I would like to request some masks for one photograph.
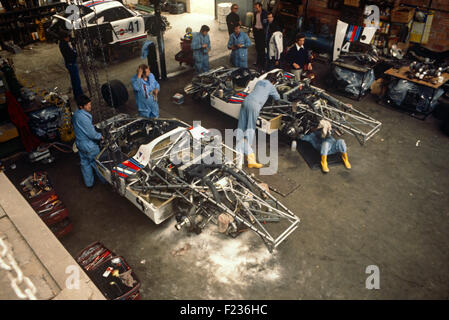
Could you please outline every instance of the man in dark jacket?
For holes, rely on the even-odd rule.
[[[229,36],[230,35],[234,32],[234,27],[237,25],[241,25],[240,18],[238,14],[237,13],[238,9],[238,5],[234,3],[231,7],[231,12],[226,16],[226,20],[228,29]]]
[[[312,65],[310,62],[307,48],[304,46],[305,40],[305,35],[301,33],[296,36],[296,41],[294,45],[290,49],[287,53],[286,59],[293,72],[298,80],[301,72],[306,70],[311,71],[312,69]]]
[[[258,2],[254,4],[254,12],[253,31],[255,42],[257,55],[257,59],[256,66],[260,68],[264,68],[265,64],[265,48],[266,44],[265,40],[267,24],[267,13],[262,7],[262,3]]]
[[[265,43],[266,53],[265,60],[266,58],[265,64],[265,68],[267,71],[272,69],[272,67],[270,64],[269,46],[270,40],[273,34],[277,31],[281,31],[281,29],[274,19],[274,16],[272,12],[268,12],[267,15],[267,26],[265,32]]]
[[[61,39],[59,43],[59,48],[62,55],[64,59],[65,65],[69,73],[72,85],[72,87],[75,99],[79,96],[83,94],[79,73],[77,62],[77,53],[76,49],[70,41],[70,34],[71,33],[67,32],[62,34]]]

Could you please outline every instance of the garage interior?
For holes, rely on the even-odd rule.
[[[219,300],[223,299],[268,300],[328,299],[345,300],[449,299],[448,251],[449,233],[449,167],[449,139],[442,127],[449,127],[449,90],[446,83],[441,85],[442,94],[429,113],[420,118],[417,111],[404,111],[381,102],[388,86],[378,87],[384,81],[384,69],[362,96],[354,97],[329,85],[334,37],[338,20],[354,25],[362,25],[365,5],[400,8],[406,12],[409,31],[405,36],[389,34],[389,40],[380,45],[390,49],[394,44],[405,52],[412,46],[420,46],[448,61],[449,4],[442,0],[363,1],[300,0],[296,1],[262,1],[264,9],[276,12],[274,19],[285,23],[285,40],[313,25],[316,33],[307,33],[306,42],[315,36],[316,54],[313,63],[314,85],[382,123],[381,130],[363,144],[347,132],[341,137],[346,143],[352,167],[349,171],[342,164],[331,166],[328,174],[311,169],[297,150],[285,139],[279,139],[278,168],[275,175],[259,177],[278,191],[272,194],[300,219],[299,227],[271,253],[256,234],[246,231],[234,239],[221,233],[211,224],[199,234],[176,230],[174,216],[157,225],[109,184],[95,183],[91,189],[85,187],[81,173],[79,154],[69,151],[74,143],[61,141],[59,135],[44,143],[63,142],[70,148],[50,148],[52,162],[31,162],[18,133],[13,139],[1,141],[0,214],[0,230],[13,245],[16,260],[36,286],[38,299],[106,299],[82,271],[84,284],[76,295],[65,287],[66,266],[72,264],[83,249],[98,241],[128,262],[140,283],[139,291],[141,300]],[[200,120],[203,127],[224,130],[237,128],[237,120],[186,94],[183,90],[196,74],[194,68],[175,60],[187,26],[197,33],[203,24],[208,24],[211,43],[210,68],[231,67],[227,45],[228,31],[220,26],[216,10],[219,4],[230,2],[217,0],[205,1],[176,1],[183,12],[161,11],[170,25],[163,34],[167,80],[159,79],[160,89],[158,101],[160,118],[177,118],[189,124]],[[42,39],[38,34],[27,44],[2,37],[0,57],[11,67],[21,85],[35,91],[54,91],[69,97],[72,113],[77,109],[69,76],[57,43]],[[35,172],[46,172],[56,193],[67,209],[73,229],[59,239],[53,235],[25,200],[20,182]],[[138,116],[131,80],[138,66],[148,60],[141,58],[142,41],[119,49],[105,67],[98,63],[99,84],[115,79],[122,81],[130,96],[123,105],[108,109],[111,114],[122,113]],[[238,0],[240,18],[253,44],[248,50],[248,67],[252,67],[256,60],[256,52],[247,13],[253,11],[253,0]],[[20,299],[11,287],[5,270],[0,269],[0,297],[3,301]],[[426,12],[428,32],[409,40],[418,11]],[[368,266],[378,266],[381,288],[367,289]],[[137,8],[152,8],[151,1],[124,1],[123,5]],[[9,1],[13,12],[26,3],[21,1]],[[36,7],[57,6],[51,1],[36,1]],[[177,93],[184,94],[183,104],[175,103],[173,98]],[[13,122],[2,117],[2,131]],[[296,12],[282,11],[282,5],[297,8]],[[380,38],[376,33],[370,44],[376,46]],[[288,22],[291,18],[304,24],[299,31],[297,23]],[[81,81],[84,91],[88,91],[80,68]],[[148,35],[147,39],[157,43],[156,35]],[[258,175],[258,169],[249,169],[245,171]],[[389,19],[390,33],[395,23]],[[53,251],[51,257],[39,253]]]

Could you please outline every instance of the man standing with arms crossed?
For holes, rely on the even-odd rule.
[[[238,9],[238,5],[234,3],[231,7],[231,12],[226,16],[226,20],[228,29],[229,36],[230,35],[234,32],[234,27],[237,25],[241,25],[240,18],[238,14],[237,13]]]

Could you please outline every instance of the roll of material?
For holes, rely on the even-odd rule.
[[[232,3],[228,2],[226,3],[221,3],[217,5],[217,15],[228,15],[231,11],[231,9]]]
[[[218,22],[221,23],[226,23],[226,19],[227,15],[218,15]]]
[[[254,16],[253,12],[247,12],[245,18],[245,26],[247,27],[251,27],[252,25],[253,18]]]

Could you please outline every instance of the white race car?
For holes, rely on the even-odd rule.
[[[328,94],[324,90],[310,84],[310,79],[305,79],[297,82],[294,75],[281,69],[275,69],[267,73],[260,75],[248,69],[219,67],[208,72],[203,73],[195,77],[184,89],[185,94],[192,94],[208,100],[212,107],[238,120],[243,101],[247,95],[251,93],[257,82],[266,78],[269,73],[274,73],[277,79],[275,86],[281,98],[279,103],[274,103],[270,100],[264,105],[259,114],[256,125],[260,131],[270,134],[279,130],[291,139],[296,139],[309,132],[311,128],[316,126],[321,119],[327,119],[340,133],[347,132],[353,134],[362,145],[380,130],[382,123],[374,118],[355,109],[352,105],[343,102]]]
[[[144,15],[128,8],[118,1],[104,0],[99,1],[86,1],[76,5],[75,8],[69,5],[64,12],[54,15],[50,27],[46,30],[55,37],[58,37],[58,33],[65,30],[69,30],[73,27],[76,31],[82,28],[88,28],[93,38],[98,38],[98,30],[100,30],[101,35],[104,40],[105,44],[114,45],[118,44],[123,45],[141,40],[146,39],[148,33],[153,31],[156,17],[152,14]]]
[[[95,161],[101,175],[122,195],[130,201],[157,225],[174,215],[177,221],[176,230],[183,228],[198,234],[210,223],[218,225],[219,232],[235,237],[245,230],[250,230],[260,236],[271,252],[299,227],[300,219],[272,195],[264,185],[256,182],[251,175],[240,168],[242,155],[223,143],[213,132],[198,125],[194,127],[177,119],[150,119],[130,116],[126,114],[119,114],[96,125],[106,135],[101,150]]]

